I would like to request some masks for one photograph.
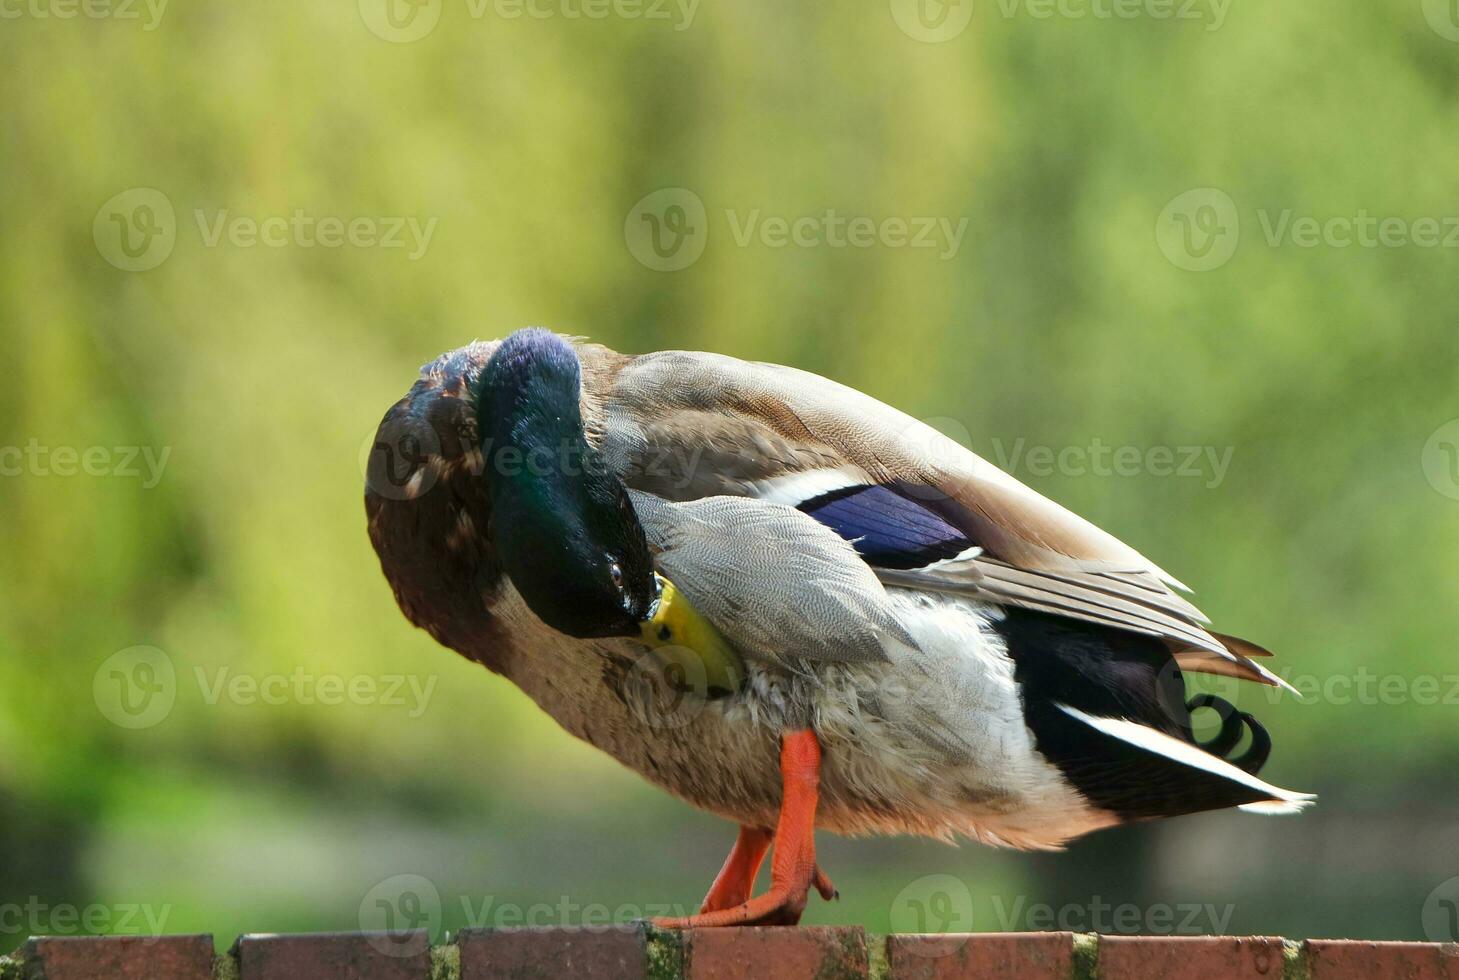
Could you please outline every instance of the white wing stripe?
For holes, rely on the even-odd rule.
[[[847,465],[839,467],[798,471],[756,481],[750,484],[754,497],[764,501],[797,507],[804,502],[834,491],[874,483],[869,474],[859,466]]]

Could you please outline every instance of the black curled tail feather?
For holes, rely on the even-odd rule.
[[[1250,713],[1238,711],[1230,702],[1213,694],[1202,693],[1188,700],[1185,705],[1187,712],[1192,713],[1202,708],[1210,708],[1218,712],[1222,720],[1220,730],[1208,740],[1200,741],[1188,727],[1186,732],[1188,740],[1203,750],[1227,761],[1250,774],[1256,775],[1268,760],[1272,747],[1272,741],[1268,732]],[[1231,754],[1248,730],[1251,736],[1250,745],[1244,753],[1232,758]]]
[[[993,626],[1005,641],[1024,703],[1025,720],[1039,750],[1090,803],[1128,820],[1172,816],[1283,798],[1283,790],[1265,785],[1254,775],[1267,759],[1272,745],[1269,735],[1252,717],[1212,694],[1187,695],[1184,676],[1167,645],[1157,638],[1028,610],[1006,608]],[[1226,774],[1181,760],[1156,747],[1161,736],[1197,749],[1231,770]],[[1203,743],[1192,732],[1191,711],[1209,707],[1221,713],[1221,729]],[[1097,726],[1100,718],[1149,730],[1155,737],[1143,746]],[[1249,731],[1251,745],[1239,755],[1228,759]]]

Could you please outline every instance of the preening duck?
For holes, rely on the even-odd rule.
[[[675,350],[632,356],[534,328],[458,349],[429,364],[380,424],[366,485],[369,534],[403,613],[443,644],[511,680],[564,727],[681,799],[738,823],[740,835],[697,915],[664,923],[675,927],[797,922],[812,886],[829,899],[834,889],[815,861],[814,830],[975,838],[994,845],[1041,849],[1122,822],[1231,807],[1269,813],[1296,811],[1312,799],[1258,778],[1272,745],[1264,727],[1220,697],[1186,694],[1184,672],[1204,672],[1280,686],[1257,645],[1211,631],[1176,579],[1126,545],[910,417],[858,391],[795,368]],[[1221,712],[1221,730],[1204,742],[1195,737],[1191,714],[1199,707]],[[753,880],[773,843],[771,889],[752,898]]]

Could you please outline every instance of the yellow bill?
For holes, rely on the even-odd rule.
[[[684,683],[691,688],[703,688],[699,693],[712,699],[726,696],[739,690],[746,675],[743,661],[716,627],[706,619],[669,580],[656,575],[660,588],[660,596],[650,616],[640,625],[643,640],[667,666],[676,666],[682,670]]]

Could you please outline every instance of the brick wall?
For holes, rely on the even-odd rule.
[[[463,931],[447,944],[431,946],[425,932],[242,936],[225,955],[216,955],[211,935],[151,937],[38,937],[9,958],[0,958],[0,980],[489,980],[640,978],[644,980],[774,978],[945,980],[956,978],[1017,978],[1021,980],[1244,980],[1404,980],[1459,979],[1459,944],[1310,940],[1298,943],[1275,937],[1116,937],[1055,933],[872,936],[857,928],[824,927],[706,930],[678,933],[628,926],[617,928],[554,928]]]

